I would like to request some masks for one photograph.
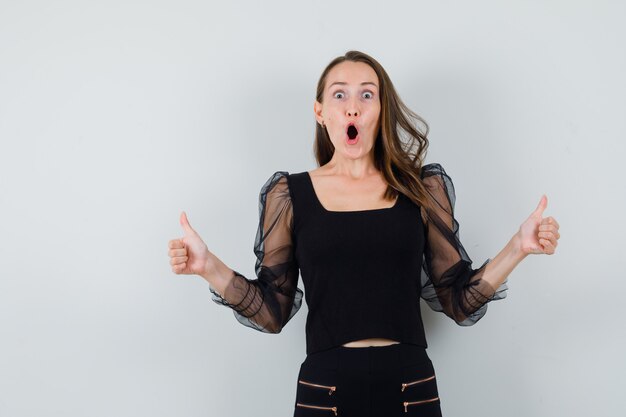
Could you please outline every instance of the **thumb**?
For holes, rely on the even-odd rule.
[[[541,217],[543,212],[547,206],[547,196],[544,194],[543,194],[539,203],[536,209],[534,210],[533,215],[537,215]]]
[[[180,219],[180,223],[186,235],[191,234],[196,234],[195,230],[190,225],[185,212],[183,211],[181,214]]]

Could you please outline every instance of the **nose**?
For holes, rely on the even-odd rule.
[[[347,104],[346,115],[349,117],[355,117],[359,115],[360,113],[357,108],[357,105],[354,100],[352,100]]]

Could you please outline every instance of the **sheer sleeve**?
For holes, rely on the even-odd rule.
[[[486,267],[491,260],[489,257],[478,269],[472,269],[472,262],[459,240],[459,223],[454,217],[455,192],[453,182],[439,163],[432,163],[422,166],[421,177],[432,201],[434,208],[426,210],[426,238],[421,275],[422,289],[421,296],[434,311],[443,312],[458,324],[464,326],[473,325],[485,315],[489,301],[506,298],[507,280],[495,290],[488,282],[481,279]]]
[[[257,278],[252,280],[235,271],[223,295],[218,293],[211,285],[212,301],[231,308],[237,320],[245,326],[267,333],[279,333],[300,308],[302,303],[303,291],[297,286],[299,277],[299,268],[295,260],[292,239],[293,213],[291,196],[287,180],[288,172],[276,171],[263,185],[259,194],[259,223],[254,245],[254,252],[256,256],[255,271]]]

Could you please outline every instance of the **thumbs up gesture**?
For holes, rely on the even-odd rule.
[[[520,227],[519,231],[521,250],[526,254],[554,254],[560,237],[558,222],[551,216],[544,218],[542,215],[547,205],[547,197],[543,195],[537,207],[524,223]]]
[[[198,233],[193,229],[189,223],[184,210],[180,217],[180,223],[183,229],[184,235],[182,238],[170,240],[168,245],[169,249],[168,253],[172,267],[172,271],[178,274],[195,274],[200,275],[208,269],[210,260],[212,255]]]

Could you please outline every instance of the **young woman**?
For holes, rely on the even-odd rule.
[[[300,308],[304,294],[309,308],[306,324],[306,357],[300,366],[293,416],[441,416],[435,371],[429,358],[420,309],[420,297],[434,310],[443,312],[460,325],[472,325],[485,315],[488,302],[506,297],[508,274],[529,254],[553,254],[560,236],[555,218],[541,216],[547,204],[546,196],[495,258],[489,258],[476,270],[459,240],[459,225],[454,216],[455,196],[453,182],[439,163],[423,164],[428,143],[428,125],[402,103],[383,67],[375,59],[356,50],[332,60],[320,76],[314,110],[317,122],[314,149],[319,168],[294,174],[278,170],[264,183],[259,196],[259,225],[255,242],[257,279],[249,279],[227,266],[209,250],[182,212],[180,220],[185,237],[169,241],[170,264],[176,274],[198,274],[208,281],[214,302],[232,308],[235,316],[242,324],[263,332],[278,333]],[[412,122],[419,121],[425,126],[423,133]],[[306,293],[297,286],[301,275]]]

